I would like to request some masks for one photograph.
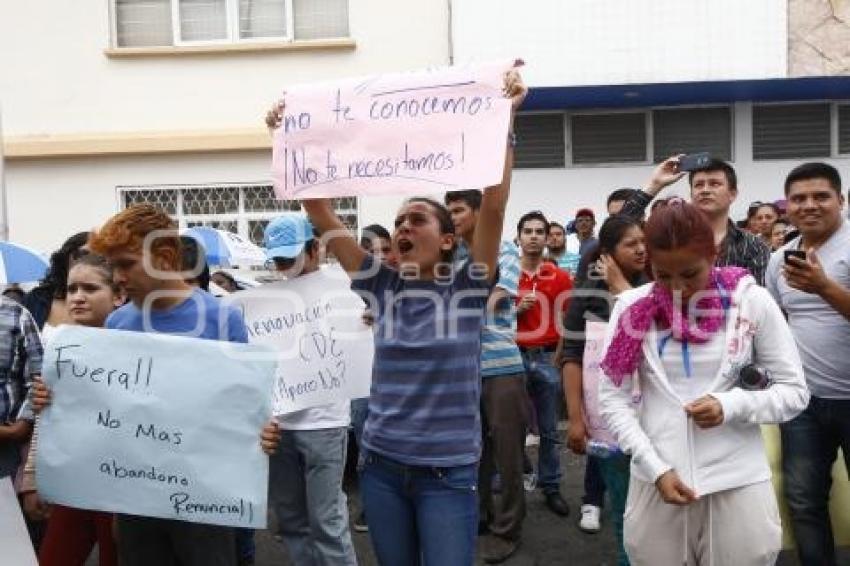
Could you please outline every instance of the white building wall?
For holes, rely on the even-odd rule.
[[[271,51],[252,53],[220,53],[110,59],[103,51],[109,46],[109,1],[53,1],[45,2],[0,2],[0,106],[5,137],[61,134],[83,136],[112,132],[133,133],[168,131],[216,131],[259,127],[267,109],[286,85],[335,78],[448,64],[448,2],[431,0],[349,0],[350,35],[358,44],[350,50]],[[6,180],[9,208],[10,239],[46,251],[54,250],[70,233],[98,225],[118,210],[117,185],[232,183],[270,181],[271,151],[243,151],[226,153],[110,156],[105,157],[20,159],[6,160]],[[361,223],[390,218],[401,199],[368,199],[360,201]]]
[[[109,2],[105,0],[68,1],[52,0],[45,2],[0,2],[0,98],[6,135],[136,131],[141,130],[188,130],[254,127],[286,85],[331,78],[446,64],[448,60],[448,3],[434,0],[349,0],[350,35],[358,44],[353,50],[303,51],[272,51],[256,53],[229,53],[123,58],[108,58],[103,52],[109,45]]]
[[[502,57],[522,57],[527,63],[526,75],[530,86],[566,86],[773,78],[787,76],[788,17],[787,0],[535,0],[529,3],[510,0],[454,0],[452,4],[453,55],[456,61]]]

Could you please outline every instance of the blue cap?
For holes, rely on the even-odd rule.
[[[270,260],[277,257],[286,258],[295,258],[302,252],[307,241],[314,239],[313,226],[305,216],[297,213],[285,213],[269,222],[264,231],[264,246],[266,250],[266,255]]]

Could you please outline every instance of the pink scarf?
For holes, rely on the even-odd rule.
[[[669,329],[671,337],[680,342],[700,344],[707,342],[723,325],[725,318],[725,310],[721,295],[731,296],[742,278],[748,275],[748,270],[737,267],[713,268],[705,294],[695,303],[699,314],[696,318],[696,324],[692,326],[687,313],[687,305],[674,305],[672,292],[655,282],[650,293],[637,301],[622,313],[613,339],[600,366],[617,387],[637,369],[642,357],[641,345],[654,320],[662,328]]]

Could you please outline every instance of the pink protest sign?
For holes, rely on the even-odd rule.
[[[277,197],[286,199],[435,192],[464,188],[483,188],[499,183],[502,177],[509,124],[511,103],[502,96],[503,76],[516,63],[501,62],[481,65],[440,68],[293,87],[286,90],[283,122],[274,135],[272,176]]]
[[[583,395],[585,422],[588,435],[591,439],[601,441],[616,446],[617,443],[607,426],[599,411],[599,397],[598,392],[599,380],[605,378],[599,365],[603,354],[603,347],[607,323],[587,321],[585,335],[585,348],[583,358]]]

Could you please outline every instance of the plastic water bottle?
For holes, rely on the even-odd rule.
[[[623,453],[618,446],[601,441],[595,440],[588,440],[586,447],[586,453],[591,456],[606,459]]]

